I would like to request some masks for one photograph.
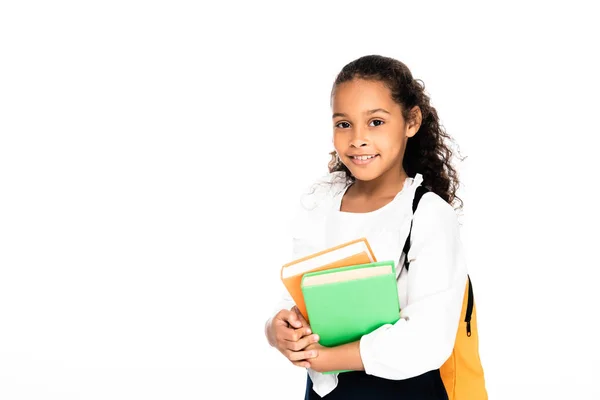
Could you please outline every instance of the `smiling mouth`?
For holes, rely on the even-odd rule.
[[[358,165],[365,165],[370,164],[374,160],[378,158],[379,154],[376,154],[372,155],[351,156],[350,157],[350,158],[353,164]]]
[[[355,160],[359,160],[363,161],[371,159],[379,155],[377,154],[373,155],[369,155],[357,156],[351,156],[351,158]]]

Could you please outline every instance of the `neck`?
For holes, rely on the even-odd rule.
[[[403,168],[394,168],[387,171],[379,177],[369,181],[364,181],[356,180],[354,184],[353,183],[355,193],[362,196],[369,197],[394,197],[403,187],[405,181],[408,176]]]

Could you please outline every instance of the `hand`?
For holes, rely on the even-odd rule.
[[[322,346],[317,342],[313,342],[303,350],[308,351],[316,351],[318,355],[310,360],[310,368],[317,372],[326,372],[326,358],[325,356],[327,351],[327,347]]]
[[[296,366],[307,368],[311,367],[309,360],[318,355],[318,349],[306,350],[305,348],[311,344],[316,343],[319,339],[317,335],[311,335],[312,332],[309,325],[296,307],[289,310],[281,310],[272,318],[267,322],[266,329],[267,338],[271,346],[275,347]]]

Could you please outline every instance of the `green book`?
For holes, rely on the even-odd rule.
[[[363,334],[367,334],[385,324],[393,324],[399,320],[400,312],[394,260],[378,262],[307,273],[303,277],[301,286],[312,331],[320,336],[320,344],[327,347],[335,346],[359,340]]]

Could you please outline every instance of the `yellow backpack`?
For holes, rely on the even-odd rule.
[[[460,320],[453,350],[451,356],[440,368],[440,374],[448,395],[449,400],[488,400],[483,370],[479,354],[479,345],[476,312],[472,284],[469,276],[465,290]],[[414,215],[421,197],[429,190],[423,186],[419,186],[416,191],[412,207]],[[410,231],[403,251],[406,256],[410,247]],[[409,269],[408,257],[405,256],[405,269]]]

